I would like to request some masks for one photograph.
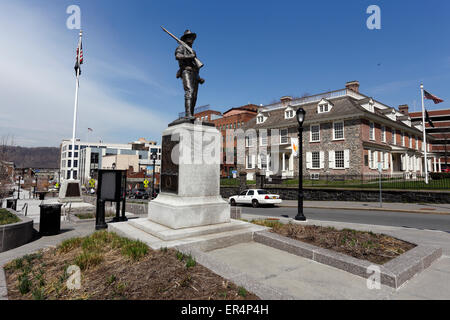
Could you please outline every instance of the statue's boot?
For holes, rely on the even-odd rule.
[[[193,118],[192,107],[192,99],[188,98],[190,99],[185,99],[185,118]]]

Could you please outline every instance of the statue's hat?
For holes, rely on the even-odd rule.
[[[196,37],[196,34],[191,32],[189,29],[185,31],[183,35],[180,39],[183,41],[188,38],[193,38],[194,41]]]

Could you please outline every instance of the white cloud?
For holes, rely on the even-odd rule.
[[[67,67],[74,65],[77,32],[65,29],[65,25],[59,21],[61,26],[52,25],[49,18],[23,5],[1,3],[0,8],[0,30],[2,30],[0,69],[0,135],[14,134],[16,144],[26,146],[58,146],[61,140],[72,136],[73,109],[75,89],[75,78],[73,69]],[[93,56],[89,66],[89,78],[81,76],[80,83],[79,105],[77,137],[84,139],[88,126],[95,130],[89,136],[109,142],[128,142],[142,136],[158,140],[169,120],[150,103],[144,106],[126,101],[102,76],[107,71],[113,73],[118,79],[138,81],[150,87],[161,96],[172,96],[177,95],[176,91],[157,82],[133,65],[120,65],[120,68],[113,68],[116,58],[110,55],[98,57]]]

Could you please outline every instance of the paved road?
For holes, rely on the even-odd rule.
[[[317,220],[345,222],[378,225],[415,228],[419,229],[438,230],[450,233],[450,215],[421,214],[415,213],[393,212],[361,210],[329,209],[304,208],[305,217]],[[286,215],[291,218],[294,218],[297,212],[297,208],[287,207],[282,207],[256,208],[244,206],[240,206],[243,213],[278,217],[279,216]]]

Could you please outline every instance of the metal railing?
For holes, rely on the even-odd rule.
[[[392,174],[373,174],[351,175],[330,175],[326,174],[310,175],[303,175],[303,187],[310,187],[347,188],[360,188],[367,189],[372,188],[376,189],[379,188],[379,183],[381,178],[381,184],[383,189],[423,190],[437,190],[450,191],[450,177],[433,178],[433,175],[429,175],[429,183],[425,184],[425,175],[406,173]],[[298,185],[298,178],[293,179],[282,179],[279,183],[283,185]],[[266,183],[273,183],[266,179]]]

